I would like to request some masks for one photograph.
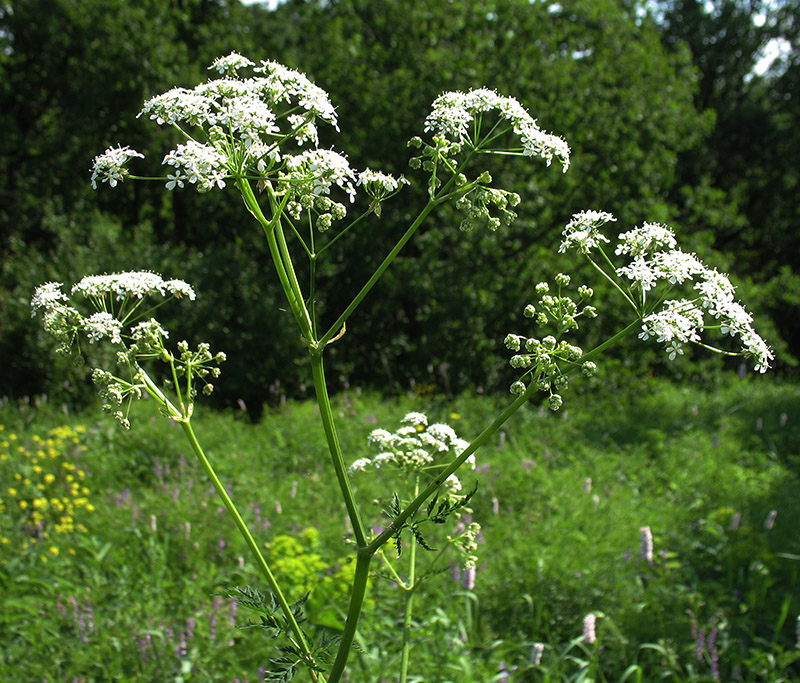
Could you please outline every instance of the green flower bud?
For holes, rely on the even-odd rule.
[[[527,318],[532,318],[534,317],[536,313],[535,308],[532,304],[528,304],[525,308],[523,312],[523,315]]]
[[[557,394],[552,394],[549,398],[548,402],[548,406],[551,410],[556,411],[563,405],[563,400],[561,396]]]
[[[570,283],[570,276],[566,274],[560,273],[556,275],[555,280],[556,284],[562,287],[567,287]]]
[[[524,393],[526,389],[525,384],[521,381],[516,381],[511,385],[510,389],[510,393],[516,395],[520,395]]]

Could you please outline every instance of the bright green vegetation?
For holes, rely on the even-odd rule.
[[[721,680],[776,681],[800,677],[797,643],[800,491],[800,391],[790,383],[734,380],[703,388],[637,381],[635,391],[572,393],[559,414],[531,405],[518,412],[491,446],[477,454],[479,490],[472,502],[473,517],[484,526],[475,589],[469,592],[446,571],[426,584],[416,603],[411,680],[473,682],[590,680],[582,671],[596,661],[595,680],[712,681],[712,654],[717,650]],[[237,585],[261,588],[257,571],[220,507],[186,448],[179,428],[143,413],[129,434],[95,412],[67,415],[49,403],[0,408],[0,548],[2,681],[257,680],[273,644],[259,629],[235,629],[248,623],[247,609],[218,594]],[[345,561],[346,512],[336,499],[326,447],[312,402],[288,403],[253,425],[233,414],[205,413],[197,429],[208,454],[263,545],[293,600],[312,590],[306,609],[310,624],[339,625],[352,566]],[[350,389],[334,401],[343,448],[349,461],[369,454],[365,436],[376,426],[392,428],[406,411],[422,410],[468,437],[476,435],[504,400],[466,396],[441,402],[420,395],[388,400]],[[403,597],[381,578],[373,578],[348,681],[393,681],[397,674]],[[361,500],[391,496],[365,473],[354,480]],[[596,646],[581,642],[581,621],[587,613],[598,613]],[[32,502],[46,495],[72,504],[71,529],[59,511]],[[640,527],[652,529],[655,559],[650,566],[640,555]],[[546,644],[540,667],[530,665],[535,642]],[[76,490],[63,472],[85,472]],[[705,636],[699,659],[692,625]],[[369,522],[386,523],[378,506]],[[462,475],[465,487],[471,487],[472,473]]]

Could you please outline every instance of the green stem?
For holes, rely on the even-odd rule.
[[[413,603],[414,593],[416,589],[416,559],[417,545],[415,541],[412,541],[409,553],[410,558],[409,563],[409,575],[407,586],[404,593],[405,601],[404,609],[403,640],[400,675],[399,683],[406,683],[407,679],[410,656]],[[419,494],[419,472],[415,476],[414,497]]]
[[[356,563],[355,574],[346,623],[334,662],[328,677],[328,683],[339,683],[352,647],[363,605],[369,574],[370,563],[374,552],[368,552],[365,548],[359,548]]]
[[[345,464],[335,425],[326,383],[322,354],[322,350],[311,350],[312,370],[317,402],[335,472],[353,530],[357,547],[360,549],[366,546],[366,535],[365,528],[362,522]]]
[[[226,508],[257,563],[269,586],[276,598],[287,621],[293,633],[295,643],[300,649],[307,663],[312,681],[316,682],[321,680],[317,673],[310,668],[313,663],[313,658],[305,637],[289,605],[250,531],[221,482],[199,443],[192,428],[189,420],[182,420],[181,425],[200,463]]]
[[[342,327],[388,268],[402,249],[411,238],[433,209],[439,202],[435,200],[429,200],[417,217],[395,246],[389,253],[370,278],[343,312],[330,328],[320,339],[318,343],[320,348],[324,347]]]
[[[237,179],[236,183],[247,209],[256,219],[262,227],[265,235],[274,266],[288,303],[303,335],[308,339],[312,339],[310,318],[298,287],[294,288],[275,234],[276,223],[279,218],[282,206],[273,207],[273,211],[277,208],[278,212],[271,221],[265,217],[249,182],[244,179]],[[275,197],[271,196],[271,200],[273,203]],[[289,258],[289,268],[291,268],[291,262]]]

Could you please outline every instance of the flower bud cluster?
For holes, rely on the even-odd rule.
[[[480,184],[482,182],[491,183],[491,178],[488,173],[484,173],[478,180],[477,184],[466,194],[461,196],[456,202],[456,207],[466,213],[466,217],[460,225],[460,229],[466,231],[472,230],[478,223],[487,224],[490,230],[495,231],[502,225],[508,226],[517,218],[517,214],[508,207],[516,207],[520,202],[520,196],[515,193],[500,189],[493,189]],[[489,208],[492,204],[499,212],[499,216],[491,216]]]
[[[432,137],[432,144],[428,144],[418,137],[414,137],[409,141],[408,146],[414,148],[421,148],[421,154],[408,160],[410,167],[416,170],[421,169],[431,174],[428,184],[428,194],[432,199],[442,184],[440,170],[441,166],[452,175],[458,165],[457,158],[462,150],[462,144],[458,142],[452,142],[442,135]],[[457,186],[463,186],[467,181],[464,176],[457,176],[456,181]]]
[[[466,521],[471,519],[471,515],[467,515],[463,520],[459,520],[452,535],[448,536],[448,540],[465,559],[463,565],[465,569],[474,568],[477,563],[477,552],[481,530],[481,526],[478,522]]]
[[[407,413],[401,421],[401,426],[393,433],[383,429],[372,430],[368,438],[368,443],[379,451],[373,458],[362,458],[355,461],[349,469],[351,473],[389,468],[398,469],[407,473],[434,472],[448,464],[468,447],[468,442],[458,437],[454,430],[448,425],[440,423],[429,424],[427,416],[418,412]],[[455,496],[461,489],[461,483],[454,473],[449,476],[443,484],[444,493]],[[473,455],[467,461],[474,469],[475,463]]]
[[[555,278],[556,292],[552,295],[549,283],[540,281],[534,289],[539,296],[538,305],[528,304],[523,311],[524,317],[535,320],[538,325],[554,328],[556,333],[539,338],[508,333],[504,341],[507,348],[517,353],[509,360],[513,368],[526,370],[524,377],[529,376],[539,390],[549,392],[548,405],[552,410],[558,410],[564,402],[559,392],[569,387],[567,372],[580,365],[582,372],[589,377],[597,371],[595,363],[589,361],[579,364],[584,351],[561,337],[579,328],[578,319],[583,316],[593,319],[597,314],[596,309],[587,303],[593,295],[593,290],[586,286],[579,286],[577,300],[561,291],[569,286],[572,280],[568,274],[559,273]],[[528,389],[526,383],[522,379],[512,383],[511,392],[520,395]]]

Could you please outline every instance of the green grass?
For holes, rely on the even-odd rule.
[[[800,678],[795,626],[800,607],[797,590],[800,561],[800,389],[791,383],[731,380],[702,389],[643,380],[629,391],[568,393],[564,410],[554,414],[529,404],[513,418],[491,445],[478,453],[479,490],[472,502],[473,516],[483,527],[475,590],[466,591],[445,571],[427,583],[416,603],[411,680],[471,683],[477,681],[648,680],[713,681],[711,656],[716,649],[720,680],[776,681]],[[0,407],[0,499],[0,583],[2,587],[0,679],[10,681],[212,681],[255,680],[271,654],[271,642],[258,629],[241,629],[249,615],[218,593],[233,586],[260,585],[258,574],[195,462],[179,428],[150,413],[153,404],[137,404],[130,434],[95,413],[72,415],[41,402]],[[313,403],[289,403],[252,426],[239,415],[204,413],[194,418],[199,438],[268,554],[278,546],[290,554],[272,560],[294,597],[315,586],[308,608],[311,621],[338,624],[350,567],[346,520]],[[352,390],[335,399],[341,442],[349,460],[368,455],[366,435],[377,426],[393,429],[405,413],[414,409],[453,426],[465,439],[477,435],[505,399],[464,396],[449,401],[411,396],[390,400]],[[396,680],[402,600],[386,581],[374,579],[349,681]],[[57,513],[49,508],[40,529],[19,505],[24,479],[61,488],[65,498],[87,500],[73,509],[73,530],[56,531]],[[363,475],[355,481],[366,519],[374,525],[386,524],[380,507],[370,501],[391,496],[391,485]],[[31,460],[52,429],[65,425],[86,430],[54,444],[57,455]],[[75,495],[64,477],[46,484],[43,477],[64,460],[86,473]],[[582,619],[588,612],[598,613],[598,643],[592,647],[580,640]],[[656,552],[652,566],[640,557],[640,527],[651,527]],[[546,644],[540,666],[531,664],[531,648],[536,641]],[[705,646],[698,651],[696,633],[705,632]],[[767,530],[764,523],[774,509],[774,524]],[[467,488],[475,474],[462,476]]]

